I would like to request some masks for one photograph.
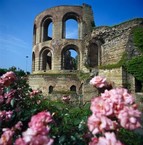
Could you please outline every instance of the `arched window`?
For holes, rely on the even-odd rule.
[[[50,50],[46,49],[44,49],[41,53],[40,58],[40,62],[41,62],[40,66],[42,66],[40,68],[45,71],[53,69],[52,68],[52,54]]]
[[[70,87],[70,91],[76,92],[76,87],[77,86],[73,85]]]
[[[34,23],[33,32],[33,45],[37,44],[36,43],[36,25]]]
[[[32,71],[35,71],[35,53],[33,51],[32,56]]]
[[[47,93],[51,94],[53,91],[53,86],[49,86],[49,92]]]
[[[62,69],[67,70],[77,70],[78,68],[79,58],[77,50],[72,46],[68,46],[67,48],[63,49],[62,54]]]
[[[78,25],[82,24],[80,23],[80,19],[78,15],[79,14],[73,13],[75,12],[71,12],[66,14],[65,15],[63,18],[63,27],[62,34],[62,38],[69,39],[79,39],[81,34],[79,33],[81,33],[81,29],[83,29]]]
[[[93,67],[91,68],[96,67],[98,66],[98,48],[97,44],[93,43],[89,45],[88,52],[88,59],[87,59],[89,67]]]
[[[52,19],[49,15],[49,18],[48,15],[46,19],[45,17],[44,20],[42,21],[42,25],[41,29],[42,27],[42,32],[43,36],[42,37],[42,41],[47,41],[52,39],[53,29],[53,24]]]
[[[76,20],[72,19],[68,19],[65,23],[65,27],[66,25],[65,30],[65,39],[78,39],[78,24]]]
[[[49,37],[49,39],[52,39],[53,29],[53,24],[54,23],[50,22],[47,30],[47,37]]]

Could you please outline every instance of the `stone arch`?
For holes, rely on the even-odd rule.
[[[87,59],[88,63],[88,66],[92,68],[97,68],[97,67],[99,63],[99,48],[97,44],[95,43],[90,43],[88,47],[88,55]]]
[[[70,87],[70,91],[76,92],[76,87],[77,86],[73,85]]]
[[[33,31],[33,45],[37,44],[36,43],[36,36],[37,38],[36,34],[37,36],[36,31],[36,24],[34,24]]]
[[[63,25],[62,30],[62,38],[66,38],[66,21],[72,19],[70,20],[75,20],[76,21],[78,26],[77,25],[78,29],[78,38],[82,37],[81,36],[81,29],[82,31],[81,25],[82,27],[81,23],[81,19],[79,15],[77,13],[73,12],[68,12],[63,16],[62,23],[62,27]]]
[[[35,71],[35,53],[33,51],[32,56],[32,72]]]
[[[70,44],[72,45],[68,45],[64,47],[61,53],[61,58],[62,56],[61,61],[61,69],[64,70],[78,70],[79,68],[79,62],[80,58],[79,51],[78,47],[76,45]],[[71,55],[71,54],[70,50],[74,50],[77,54],[77,55],[74,59]]]
[[[42,49],[40,53],[40,62],[39,60],[40,64],[40,70],[42,70],[47,71],[52,69],[52,51],[47,47],[46,47]]]
[[[48,40],[52,40],[52,36],[51,38],[50,35],[49,36],[50,33],[50,29],[49,31],[50,24],[52,24],[52,28],[51,32],[53,33],[53,20],[52,16],[45,16],[41,22],[41,42],[48,41]]]

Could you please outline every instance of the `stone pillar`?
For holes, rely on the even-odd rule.
[[[40,33],[40,28],[39,26],[36,30],[36,44],[40,43],[41,34]]]
[[[35,57],[35,71],[38,71],[39,69],[39,57]]]
[[[94,21],[93,14],[91,6],[87,5],[88,4],[83,4],[83,23],[84,21],[82,29],[83,33],[83,38],[88,34],[90,34],[94,26]]]
[[[54,22],[53,23],[53,39],[58,39],[56,40],[61,39],[62,39],[62,22],[56,21]]]
[[[52,63],[52,70],[56,71],[57,69],[57,71],[61,70],[61,55],[59,46],[57,44],[53,45],[54,49],[56,50],[58,50],[53,52]]]

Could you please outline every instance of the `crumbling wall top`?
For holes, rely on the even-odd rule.
[[[137,27],[135,26],[143,25],[143,18],[135,18],[137,19],[133,19],[122,23],[117,25],[111,26],[103,26],[95,27],[92,32],[91,37],[94,38],[100,38],[102,37],[104,39],[108,38],[107,37],[111,39],[111,38],[116,37],[122,35],[122,34],[132,30],[132,28]]]
[[[61,17],[67,13],[72,12],[73,12],[80,16],[81,15],[83,14],[83,9],[84,9],[86,8],[91,10],[92,12],[91,8],[92,9],[90,5],[86,4],[81,5],[83,6],[71,5],[65,5],[57,6],[50,8],[47,9],[42,12],[35,17],[35,21],[34,23],[36,26],[38,22],[42,20],[45,16],[49,16],[53,17],[53,21],[54,19],[56,20],[60,19],[60,15]]]

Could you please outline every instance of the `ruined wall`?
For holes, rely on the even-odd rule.
[[[132,45],[128,45],[128,43],[130,36],[131,30],[135,27],[143,24],[143,19],[135,19],[127,22],[122,23],[118,25],[116,25],[112,27],[104,26],[98,27],[94,29],[91,35],[92,37],[92,39],[102,39],[103,43],[101,46],[101,65],[114,64],[118,62],[121,58],[124,52],[128,49],[134,47],[132,43],[129,43]],[[130,48],[128,48],[129,46]]]
[[[99,75],[102,76],[106,76],[106,77],[110,82],[114,82],[117,88],[118,87],[122,87],[123,83],[123,78],[122,80],[123,76],[123,72],[122,68],[115,68],[117,69],[112,69],[108,70],[108,69],[99,70]]]
[[[89,82],[91,78],[81,80],[78,76],[78,73],[82,72],[83,74],[88,73],[89,76],[99,75],[104,76],[109,80],[114,82],[117,87],[121,87],[130,84],[132,90],[134,90],[135,82],[134,77],[128,74],[121,66],[118,68],[103,69],[99,69],[99,66],[105,66],[111,64],[117,64],[121,59],[124,53],[127,52],[128,56],[139,55],[139,53],[135,51],[135,48],[131,34],[131,32],[134,27],[143,25],[143,19],[136,19],[113,26],[112,27],[106,26],[95,27],[91,6],[84,4],[81,6],[59,6],[48,9],[39,14],[35,19],[33,30],[33,42],[32,65],[32,74],[29,78],[29,83],[32,88],[37,89],[41,89],[45,95],[56,96],[61,97],[66,92],[71,91],[71,87],[76,88],[75,94],[74,98],[81,96],[84,101],[90,100],[93,96],[97,96],[98,94],[97,90],[90,85]],[[78,57],[77,61],[78,63],[77,70],[66,70],[66,68],[72,68],[70,67],[64,67],[65,56],[65,52],[69,51],[70,47],[78,53]],[[65,36],[65,22],[70,19],[75,20],[78,24],[78,39],[67,39]],[[53,32],[52,38],[47,35],[50,22],[53,24],[52,34]],[[49,89],[52,89],[53,93],[56,92],[56,94],[52,94]]]
[[[49,87],[51,86],[53,87],[53,91],[56,92],[62,93],[63,91],[63,93],[67,91],[69,92],[71,87],[71,86],[75,86],[78,94],[80,86],[80,82],[79,80],[76,76],[75,74],[48,74],[50,75],[46,74],[39,74],[37,75],[31,75],[30,78],[31,79],[33,80],[30,82],[30,84],[33,88],[34,89],[38,89],[43,90],[41,91],[45,94],[49,94]]]
[[[133,40],[132,34],[131,33],[134,27],[136,27],[143,26],[143,19],[135,19],[127,22],[121,23],[121,24],[110,27],[106,26],[96,27],[91,34],[91,38],[90,39],[88,43],[87,41],[88,46],[90,46],[90,43],[94,43],[98,44],[98,49],[99,47],[98,53],[100,53],[100,56],[98,66],[104,66],[104,68],[106,68],[107,65],[117,64],[122,58],[125,53],[126,53],[128,58],[131,58],[132,56],[139,55],[139,53],[134,45]],[[118,68],[111,67],[110,69],[100,69],[98,71],[98,75],[104,76],[110,80],[115,82],[116,86],[122,86],[126,87],[130,85],[130,89],[133,91],[135,91],[135,81],[134,77],[127,73],[122,67]],[[100,45],[99,43],[100,41]]]
[[[84,42],[81,40],[73,40],[57,39],[59,40],[54,40],[46,41],[42,43],[40,43],[33,47],[33,51],[35,52],[35,71],[34,69],[33,73],[37,73],[39,71],[45,71],[41,69],[40,70],[39,66],[42,60],[40,60],[40,51],[41,53],[43,49],[47,49],[51,51],[52,53],[53,58],[52,59],[52,69],[54,73],[57,70],[61,70],[62,63],[61,59],[62,59],[61,53],[62,54],[63,49],[69,46],[75,47],[73,48],[78,52],[79,56],[79,63],[78,67],[79,71],[81,69],[83,64],[82,63],[84,47]]]
[[[38,71],[41,70],[43,71],[42,62],[43,64],[43,59],[41,56],[42,51],[45,51],[42,49],[47,49],[47,51],[50,51],[53,57],[51,66],[53,71],[60,70],[62,69],[62,52],[64,48],[72,46],[78,53],[79,55],[79,60],[78,70],[84,70],[83,57],[83,55],[85,51],[85,37],[91,33],[93,23],[94,23],[92,10],[90,6],[85,4],[81,5],[83,6],[59,6],[48,9],[45,11],[39,14],[35,19],[34,25],[33,44],[33,69],[33,73]],[[66,39],[65,36],[65,23],[68,19],[72,19],[78,22],[78,39]],[[47,35],[48,27],[51,22],[53,24],[52,35],[53,33],[52,38],[48,37]]]

